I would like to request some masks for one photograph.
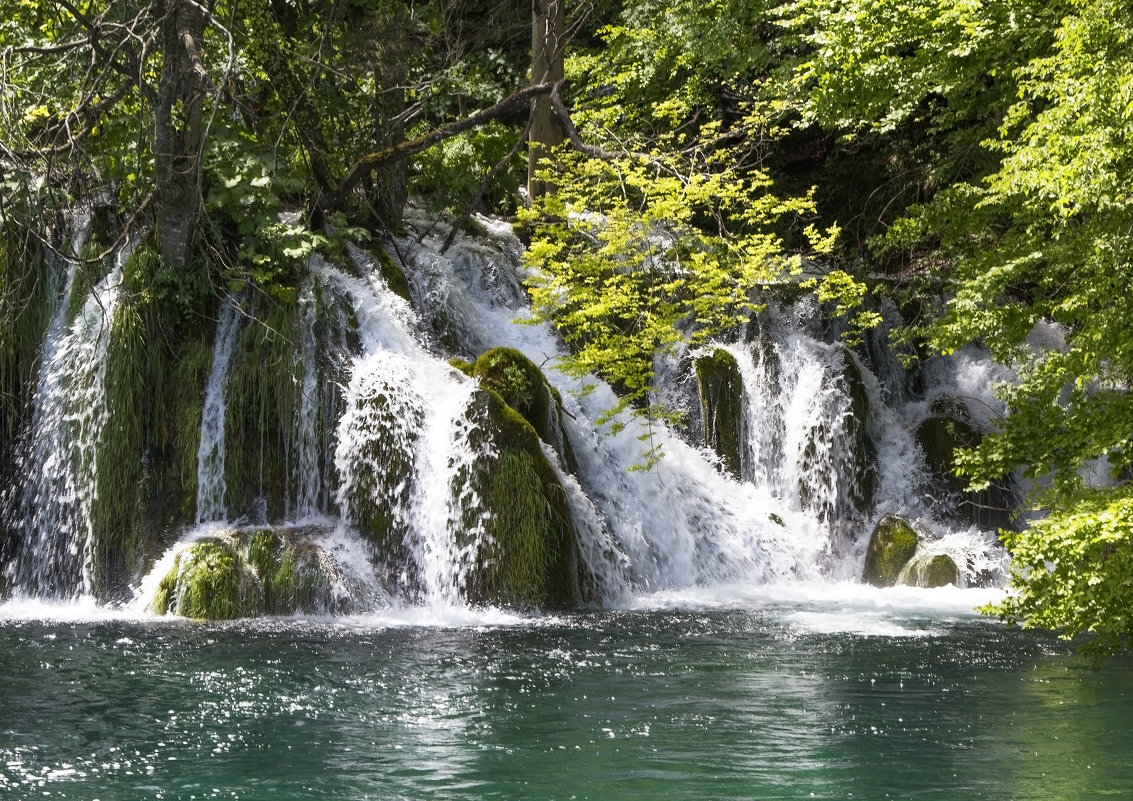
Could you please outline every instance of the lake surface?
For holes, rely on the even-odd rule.
[[[1011,630],[967,611],[981,599],[971,592],[803,588],[641,597],[628,609],[549,617],[524,617],[492,610],[395,610],[363,619],[259,621],[219,625],[135,618],[96,610],[5,607],[0,610],[0,795],[4,799],[495,799],[1045,799],[1127,797],[1133,787],[1133,659],[1122,656],[1095,669],[1053,636]]]

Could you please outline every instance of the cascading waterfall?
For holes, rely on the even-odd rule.
[[[206,388],[200,428],[200,442],[198,451],[197,502],[196,523],[223,521],[227,515],[226,495],[227,485],[225,473],[226,447],[225,437],[227,409],[225,397],[233,351],[236,343],[242,311],[237,300],[229,296],[221,305],[211,370]]]
[[[489,348],[510,347],[537,365],[562,398],[563,421],[541,452],[566,504],[582,597],[608,606],[624,603],[637,594],[716,586],[860,580],[868,533],[881,516],[898,513],[929,534],[929,553],[951,554],[969,581],[1001,578],[1004,558],[991,533],[955,521],[926,491],[932,480],[912,431],[931,411],[933,398],[976,392],[978,359],[925,375],[930,388],[920,394],[888,386],[902,375],[892,364],[880,365],[886,386],[873,376],[873,349],[863,356],[820,332],[818,310],[804,303],[762,315],[749,334],[659,361],[659,397],[682,407],[690,422],[681,430],[626,417],[617,431],[594,423],[618,400],[606,383],[571,377],[555,368],[563,343],[546,325],[529,323],[519,245],[506,225],[481,218],[486,235],[456,235],[452,249],[443,252],[444,225],[410,216],[406,224],[427,234],[393,242],[418,309],[393,292],[373,258],[350,245],[348,263],[334,266],[315,254],[296,304],[290,355],[279,359],[295,380],[294,399],[277,413],[284,426],[281,507],[266,513],[278,533],[268,551],[253,542],[262,530],[228,520],[226,465],[228,388],[245,311],[234,297],[222,301],[200,424],[195,526],[189,526],[153,571],[186,571],[197,544],[213,542],[256,560],[260,595],[289,558],[339,582],[323,602],[327,611],[403,602],[450,608],[468,604],[484,565],[499,557],[488,491],[503,453],[479,383],[448,363],[447,356],[477,357]],[[71,598],[91,592],[89,508],[93,500],[97,436],[108,414],[103,389],[106,350],[124,253],[71,324],[60,310],[48,339],[36,399],[35,437],[26,455],[21,551],[6,569],[10,585],[27,594]],[[720,350],[739,370],[738,468],[731,469],[697,437],[704,424],[691,364]],[[160,592],[162,576],[150,574],[138,596]],[[656,446],[665,454],[659,464],[637,471]]]
[[[742,469],[739,482],[721,474],[711,458],[667,428],[632,421],[618,434],[601,433],[592,421],[616,402],[612,391],[599,381],[585,394],[582,383],[553,369],[562,344],[543,326],[522,322],[528,314],[519,285],[518,247],[505,227],[483,220],[491,243],[457,235],[453,249],[441,254],[444,234],[432,220],[421,220],[418,228],[430,232],[419,241],[403,240],[397,246],[422,302],[442,302],[444,322],[473,355],[488,344],[514,347],[543,367],[548,379],[563,392],[571,438],[579,464],[578,492],[571,506],[580,512],[586,537],[604,537],[584,557],[615,585],[621,576],[637,591],[734,582],[858,580],[869,528],[885,513],[900,513],[937,533],[933,551],[951,554],[974,575],[1003,577],[1005,557],[991,533],[939,519],[920,493],[926,480],[922,455],[909,433],[923,407],[912,403],[903,415],[885,407],[879,382],[846,346],[820,339],[812,322],[817,310],[804,306],[791,316],[780,312],[752,341],[721,343],[735,358],[743,378]],[[659,444],[667,456],[645,472],[627,469],[646,461],[648,447]],[[682,396],[680,388],[663,385],[659,394],[668,399]],[[671,383],[683,380],[678,369],[660,369]],[[943,393],[955,377],[941,376]],[[855,404],[868,405],[870,421]],[[863,446],[876,451],[863,457]]]
[[[70,259],[63,297],[50,325],[45,343],[34,397],[31,433],[16,473],[24,480],[18,489],[22,541],[17,556],[8,567],[8,576],[18,594],[63,599],[89,595],[93,588],[91,509],[97,497],[98,455],[97,444],[108,414],[105,386],[106,357],[122,279],[122,267],[130,252],[128,247],[117,254],[112,271],[95,285],[72,320],[78,262]],[[90,220],[84,220],[72,251],[77,255],[85,240]]]
[[[340,479],[335,501],[347,524],[364,524],[367,508],[383,510],[385,527],[394,547],[405,546],[408,560],[394,583],[429,604],[458,605],[477,551],[483,546],[482,516],[464,517],[463,510],[479,506],[469,482],[460,479],[474,471],[480,454],[471,437],[478,425],[469,408],[475,383],[428,352],[414,332],[417,317],[407,303],[396,295],[369,269],[361,280],[320,262],[315,265],[316,275],[347,295],[358,320],[363,352],[355,361],[346,395],[346,411],[339,422],[334,462]],[[360,253],[354,256],[368,267]]]

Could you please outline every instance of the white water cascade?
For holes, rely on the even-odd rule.
[[[478,382],[448,362],[452,356],[473,360],[490,348],[513,347],[537,365],[562,398],[564,441],[542,444],[565,501],[581,600],[609,607],[664,593],[705,592],[719,597],[755,587],[858,583],[871,530],[884,515],[900,515],[923,535],[924,558],[941,552],[953,557],[967,586],[1001,583],[1006,559],[992,532],[961,521],[938,492],[915,433],[937,398],[972,397],[990,405],[985,362],[968,354],[924,372],[925,388],[906,390],[902,371],[868,349],[852,350],[825,331],[817,309],[803,301],[759,316],[748,334],[660,358],[658,396],[685,413],[686,423],[676,428],[627,416],[613,428],[595,423],[618,401],[611,387],[593,377],[575,379],[557,368],[564,344],[548,325],[532,324],[523,284],[522,247],[505,224],[482,218],[480,235],[458,234],[446,252],[447,224],[410,213],[406,230],[419,232],[389,243],[414,295],[412,304],[393,292],[378,262],[353,246],[344,265],[313,256],[298,294],[285,355],[270,368],[288,370],[294,397],[266,399],[278,410],[283,467],[265,483],[263,443],[226,443],[230,375],[240,364],[241,320],[255,314],[251,301],[222,301],[199,425],[196,513],[136,587],[138,609],[144,609],[169,571],[186,570],[188,549],[208,540],[236,552],[262,601],[267,579],[252,572],[252,541],[266,525],[278,533],[274,548],[338,581],[326,612],[411,604],[432,609],[465,609],[485,562],[497,558],[493,513],[485,493],[501,450]],[[35,401],[35,435],[25,450],[20,552],[6,567],[7,585],[27,594],[71,599],[92,593],[90,509],[96,495],[97,440],[108,414],[103,383],[109,334],[125,253],[70,323],[63,303],[46,344]],[[738,369],[741,415],[739,465],[736,475],[703,441],[704,421],[694,363],[724,350]],[[261,446],[258,491],[266,510],[252,528],[228,508],[227,448]],[[640,470],[655,447],[665,454],[659,463]]]
[[[227,485],[225,474],[226,452],[226,407],[225,397],[233,351],[239,331],[239,324],[242,314],[239,302],[230,296],[221,305],[211,369],[205,393],[201,419],[198,455],[196,523],[201,523],[225,520],[227,515],[226,495]]]
[[[823,340],[815,328],[816,311],[806,306],[768,319],[761,341],[720,343],[735,357],[743,379],[742,475],[738,481],[719,470],[715,457],[668,428],[632,420],[618,434],[600,430],[593,421],[616,402],[612,390],[601,381],[573,379],[554,368],[563,345],[545,326],[528,324],[518,259],[521,249],[506,227],[484,219],[487,237],[458,236],[449,252],[440,253],[447,230],[430,219],[416,221],[425,236],[396,243],[420,306],[450,324],[470,356],[490,346],[513,346],[542,367],[549,381],[562,392],[573,449],[579,463],[577,491],[567,484],[590,573],[605,577],[604,598],[613,602],[619,594],[726,584],[859,580],[870,529],[883,514],[902,514],[930,536],[932,551],[953,555],[970,577],[1004,577],[1005,557],[993,533],[940,518],[923,491],[927,482],[923,457],[911,433],[926,407],[922,403],[895,410],[886,408],[882,389],[867,367],[844,345]],[[675,385],[659,388],[666,399],[689,395],[689,371],[670,366],[657,372]],[[855,438],[873,442],[876,476],[856,475]],[[849,373],[855,372],[872,411],[870,420],[856,419]],[[648,448],[659,445],[666,456],[650,470],[632,470],[646,460]],[[940,382],[963,382],[954,369],[938,376]],[[871,504],[863,502],[867,480],[876,484]],[[929,391],[947,392],[940,384]]]
[[[33,402],[33,421],[25,448],[17,457],[21,484],[11,490],[18,493],[19,526],[22,536],[19,552],[6,570],[17,594],[69,600],[90,594],[93,589],[92,540],[92,508],[98,494],[98,442],[108,415],[105,385],[106,358],[115,311],[119,300],[123,264],[129,255],[129,247],[118,253],[111,271],[92,288],[77,310],[76,286],[81,268],[77,256],[86,239],[90,224],[89,215],[78,224],[64,289],[46,336]]]

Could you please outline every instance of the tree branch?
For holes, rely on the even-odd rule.
[[[315,203],[316,214],[331,211],[341,206],[350,192],[365,178],[376,169],[420,153],[443,141],[467,130],[481,126],[494,119],[509,115],[536,97],[553,93],[558,83],[540,83],[517,91],[498,103],[475,113],[463,119],[446,124],[426,134],[368,154],[356,161],[346,176],[335,190],[321,196]]]

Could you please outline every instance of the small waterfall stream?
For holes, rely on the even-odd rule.
[[[77,310],[76,286],[81,265],[77,256],[86,240],[90,219],[80,220],[73,247],[73,259],[66,260],[67,275],[63,295],[48,330],[33,399],[32,427],[24,451],[17,456],[21,486],[12,489],[18,493],[19,527],[23,535],[20,550],[5,570],[17,593],[67,600],[89,595],[93,590],[91,511],[97,495],[98,442],[108,415],[105,382],[106,359],[114,314],[119,299],[123,263],[129,256],[129,247],[119,253],[110,272],[93,286]]]
[[[291,368],[296,388],[291,408],[280,412],[286,464],[280,507],[261,516],[276,521],[274,546],[230,520],[228,451],[250,444],[229,441],[229,381],[237,362],[242,320],[253,312],[227,297],[221,305],[200,418],[195,519],[147,576],[136,583],[139,606],[161,591],[161,574],[188,570],[188,550],[211,539],[275,566],[313,565],[338,581],[331,610],[400,602],[454,608],[467,604],[479,570],[499,559],[495,515],[483,496],[502,451],[479,383],[449,363],[448,356],[476,357],[490,348],[514,348],[536,365],[561,397],[563,441],[540,445],[570,519],[582,598],[591,603],[616,606],[640,594],[726,586],[859,581],[869,531],[884,514],[899,514],[930,534],[931,551],[952,554],[969,581],[999,581],[1005,561],[992,532],[958,522],[924,490],[933,482],[913,433],[938,395],[960,394],[956,368],[927,374],[931,389],[917,398],[888,386],[900,370],[873,363],[822,332],[817,311],[804,303],[762,315],[749,334],[667,357],[659,366],[659,396],[679,405],[688,422],[680,430],[625,416],[616,431],[593,422],[617,402],[612,389],[597,379],[578,380],[556,369],[563,345],[548,326],[531,324],[522,284],[521,247],[506,225],[484,219],[482,236],[456,235],[452,249],[442,252],[447,227],[433,219],[408,217],[407,226],[424,233],[390,243],[414,293],[412,305],[393,291],[373,258],[351,245],[345,265],[314,256],[296,302]],[[21,552],[5,569],[10,583],[21,594],[73,599],[91,593],[89,512],[97,459],[93,445],[108,413],[101,377],[124,253],[69,326],[54,322],[44,350],[33,437],[26,454]],[[705,425],[691,365],[718,349],[735,362],[741,387],[738,468],[734,475],[699,437]],[[656,446],[666,455],[651,469],[637,469]],[[264,562],[256,586],[265,598]]]
[[[227,516],[225,464],[226,460],[226,443],[225,438],[227,405],[225,397],[233,351],[237,338],[242,313],[237,299],[229,297],[221,305],[211,370],[206,388],[201,419],[197,477],[197,505],[196,520],[197,524],[225,520]]]

